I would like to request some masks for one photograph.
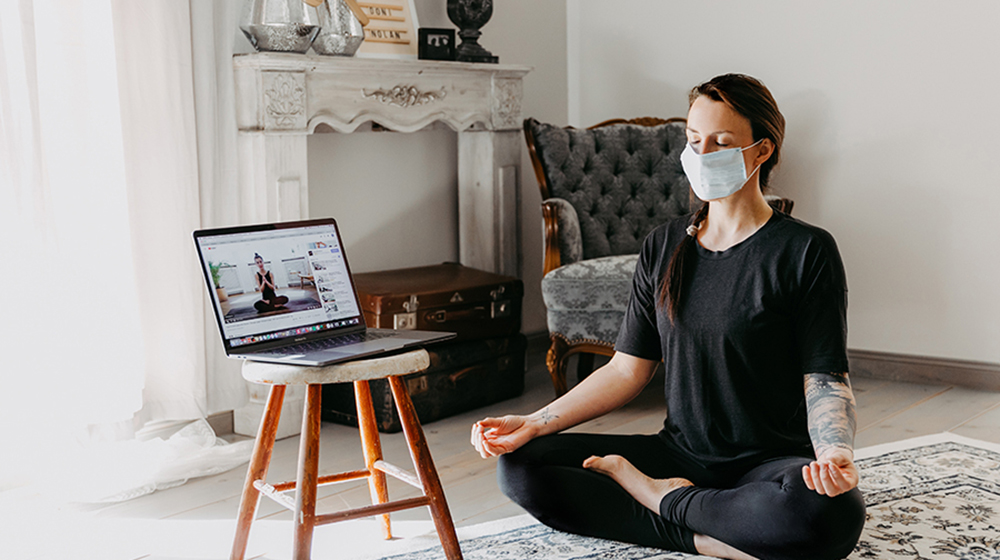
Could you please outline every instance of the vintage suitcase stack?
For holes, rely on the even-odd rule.
[[[519,279],[481,271],[453,263],[354,275],[367,325],[373,328],[396,328],[455,332],[458,336],[450,341],[429,346],[431,365],[427,370],[404,378],[420,421],[425,423],[520,395],[524,385],[526,339],[520,332],[523,285]],[[357,420],[353,386],[349,384],[324,385],[322,403],[324,420],[355,425]],[[401,427],[386,379],[370,382],[378,429],[383,432],[399,432]]]

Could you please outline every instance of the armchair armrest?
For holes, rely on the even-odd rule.
[[[582,239],[578,215],[574,207],[566,199],[550,198],[542,201],[543,231],[543,276],[552,270],[582,259]]]

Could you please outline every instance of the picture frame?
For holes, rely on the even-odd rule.
[[[418,23],[414,0],[357,0],[358,4],[371,21],[365,27],[365,39],[359,48],[355,56],[363,58],[417,59],[419,54]]]
[[[455,30],[448,28],[418,28],[418,58],[422,60],[433,60],[454,61],[456,57],[456,48],[455,44],[456,38]]]

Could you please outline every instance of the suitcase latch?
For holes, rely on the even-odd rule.
[[[501,301],[496,301],[491,303],[491,318],[502,318],[510,316],[510,300],[503,300]]]
[[[416,318],[416,313],[400,313],[393,316],[393,328],[399,330],[415,330],[417,321]]]
[[[429,391],[429,383],[426,375],[422,375],[417,377],[407,379],[406,382],[408,393],[412,396]]]
[[[447,312],[444,310],[440,310],[432,313],[428,313],[424,318],[429,322],[443,323],[447,321]]]
[[[393,329],[415,330],[417,327],[417,319],[416,312],[419,306],[417,295],[410,295],[409,301],[403,302],[403,308],[408,312],[395,314],[393,318]]]
[[[491,299],[495,301],[502,297],[505,292],[505,286],[501,285],[495,289],[490,292]]]

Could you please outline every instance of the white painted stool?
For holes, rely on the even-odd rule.
[[[314,526],[357,518],[380,515],[385,538],[391,538],[389,512],[428,506],[446,556],[450,560],[462,560],[461,551],[442,487],[418,419],[404,383],[399,376],[424,370],[430,365],[429,354],[423,349],[390,356],[366,359],[324,367],[293,366],[244,361],[242,376],[250,382],[271,385],[265,413],[260,426],[243,490],[231,560],[243,560],[260,495],[265,495],[294,513],[295,531],[293,554],[294,560],[309,560],[311,552],[312,536]],[[366,469],[319,477],[318,469],[322,384],[354,381],[360,432],[366,464]],[[286,385],[307,385],[296,481],[271,484],[265,483]],[[412,473],[383,461],[368,379],[388,378],[416,472]],[[317,486],[368,477],[373,505],[322,515],[316,515]],[[389,502],[386,481],[386,473],[423,491],[424,496]],[[294,500],[283,492],[296,490]]]

